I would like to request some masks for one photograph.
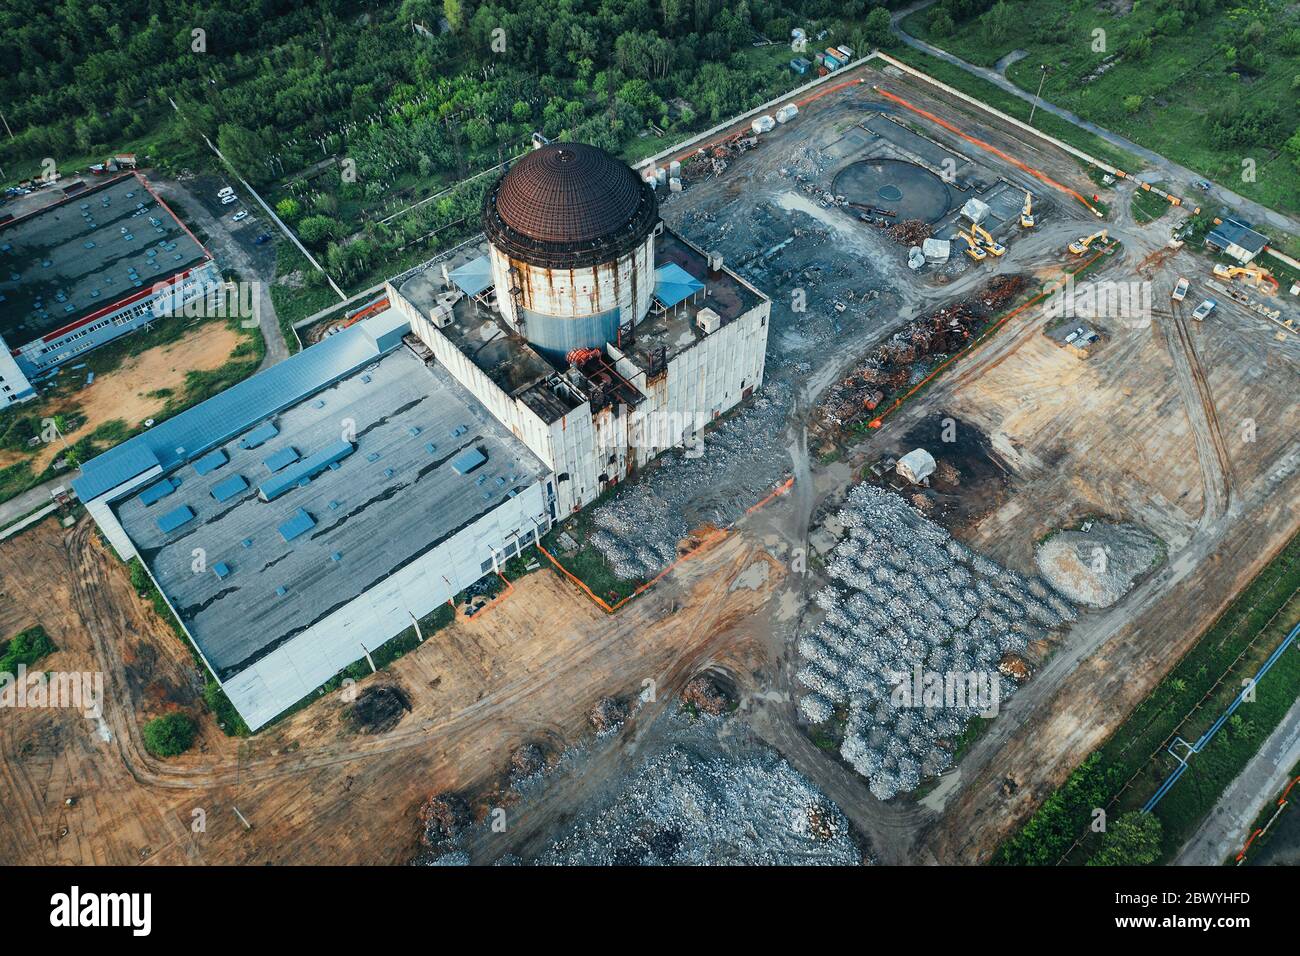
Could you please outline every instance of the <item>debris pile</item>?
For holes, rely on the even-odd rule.
[[[610,697],[602,697],[593,708],[588,717],[590,724],[598,735],[603,735],[620,727],[629,714],[628,706],[617,699]]]
[[[411,704],[403,691],[395,685],[382,685],[367,689],[343,711],[343,720],[352,732],[372,735],[384,733],[392,729],[411,708]]]
[[[720,742],[713,728],[672,717],[666,746],[639,762],[611,799],[583,811],[574,824],[533,862],[551,865],[859,865],[864,858],[844,813],[774,751],[738,740]]]
[[[1020,275],[996,276],[975,295],[915,319],[874,350],[841,381],[829,389],[814,414],[812,430],[825,437],[858,423],[877,407],[887,394],[904,388],[925,375],[926,366],[917,364],[960,351],[987,321],[1025,287],[1026,280]]]
[[[886,229],[885,234],[892,240],[902,245],[909,246],[920,246],[924,240],[932,237],[933,231],[930,225],[922,220],[914,219],[902,220]]]
[[[541,747],[535,743],[530,742],[520,746],[511,754],[510,768],[511,776],[516,779],[530,777],[541,772],[545,769],[545,755]]]
[[[469,807],[462,797],[453,793],[434,794],[420,807],[419,814],[422,841],[427,846],[437,848],[453,841],[474,821]]]
[[[1094,607],[1107,607],[1119,601],[1131,588],[1137,578],[1155,566],[1163,557],[1160,541],[1139,527],[1129,524],[1106,524],[1092,521],[1088,531],[1065,531],[1057,533],[1039,545],[1035,552],[1036,565],[1051,585],[1074,602]]]
[[[790,386],[774,381],[735,414],[705,432],[700,453],[678,450],[663,455],[637,478],[590,512],[594,530],[588,540],[605,558],[616,575],[625,580],[648,580],[678,557],[678,545],[691,529],[708,524],[725,527],[771,490],[789,468],[789,457],[781,441],[790,400]]]
[[[732,708],[732,700],[716,681],[706,674],[702,674],[689,681],[682,693],[683,702],[702,714],[713,716],[720,716]]]
[[[840,754],[854,769],[868,779],[871,791],[882,800],[910,791],[951,764],[953,745],[972,717],[988,712],[1015,690],[1015,681],[999,672],[999,664],[1050,629],[1075,619],[1075,610],[1040,578],[1027,579],[970,550],[895,494],[865,483],[854,487],[835,519],[848,533],[831,552],[826,571],[832,582],[814,597],[825,616],[822,622],[796,644],[803,666],[795,679],[809,691],[800,699],[800,712],[813,724],[824,724],[839,712],[846,715]]]

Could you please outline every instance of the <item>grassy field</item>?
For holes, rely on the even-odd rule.
[[[1139,223],[1144,224],[1152,222],[1158,219],[1171,209],[1170,203],[1155,193],[1140,189],[1135,189],[1131,199],[1131,212],[1135,220]],[[1154,183],[1159,188],[1168,190],[1168,183]]]
[[[1165,749],[1175,734],[1194,742],[1214,723],[1241,690],[1241,680],[1254,674],[1300,619],[1300,544],[1299,535],[1253,581],[1158,686],[1099,749],[1089,756],[1026,824],[999,849],[994,861],[1006,864],[1052,865],[1069,853],[1068,863],[1084,863],[1098,847],[1091,835],[1070,853],[1075,840],[1087,834],[1093,808],[1105,806],[1111,819],[1143,806],[1176,765]],[[1257,686],[1255,702],[1244,704],[1204,751],[1191,759],[1190,768],[1154,810],[1163,826],[1162,860],[1174,855],[1300,694],[1300,651],[1286,652]]]
[[[1023,122],[1028,122],[1032,105],[991,83],[979,78],[952,64],[908,47],[901,47],[890,51],[890,55],[942,82],[969,95],[998,110]],[[1034,127],[1049,135],[1112,165],[1130,172],[1136,172],[1143,164],[1134,156],[1112,146],[1101,139],[1049,113],[1039,110],[1034,113]]]
[[[1010,66],[1005,75],[1027,92],[1037,89],[1043,63],[1049,67],[1042,94],[1047,100],[1126,137],[1267,206],[1290,212],[1300,211],[1300,167],[1283,151],[1283,142],[1300,127],[1300,99],[1293,84],[1300,73],[1300,60],[1290,38],[1300,27],[1300,8],[1283,0],[1259,0],[1248,7],[1227,6],[1167,36],[1154,32],[1168,5],[1139,3],[1122,16],[1103,4],[1063,4],[1056,0],[1020,0],[1003,36],[992,38],[978,20],[963,25],[951,36],[936,36],[930,28],[930,11],[919,11],[903,21],[905,31],[975,64],[990,67],[1011,50],[1027,50],[1029,55]],[[1260,104],[1273,104],[1282,111],[1281,135],[1230,146],[1217,145],[1211,131],[1216,110],[1235,104],[1238,111]],[[1253,160],[1256,181],[1243,181],[1243,160]],[[1095,30],[1104,30],[1104,50],[1094,52]],[[1253,29],[1262,34],[1252,42],[1247,38]],[[1253,60],[1241,55],[1250,49],[1258,54]]]

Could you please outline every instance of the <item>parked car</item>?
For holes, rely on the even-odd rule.
[[[261,245],[271,240],[273,236],[265,233],[260,235],[254,240],[255,244]]]
[[[238,222],[246,218],[248,214],[247,210],[240,210],[239,212],[235,213],[231,220],[234,222]]]
[[[1208,192],[1211,188],[1211,183],[1204,180],[1200,180],[1193,183],[1194,187],[1202,191]]]
[[[1217,305],[1214,299],[1206,299],[1192,312],[1192,317],[1198,321],[1203,320],[1213,312]]]
[[[234,192],[233,187],[226,186],[219,190],[217,194],[219,198],[225,199],[228,196],[233,196]]]
[[[1189,288],[1189,279],[1180,277],[1170,297],[1175,301],[1183,301]]]
[[[222,204],[229,204],[233,203],[237,201],[237,197],[234,194],[223,197],[221,200]]]

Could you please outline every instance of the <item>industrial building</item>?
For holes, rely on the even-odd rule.
[[[61,201],[0,225],[0,336],[6,357],[0,375],[14,390],[1,393],[10,401],[32,395],[30,383],[87,351],[134,330],[219,287],[222,277],[205,249],[136,174],[127,174],[68,196]]]
[[[1248,265],[1269,243],[1268,237],[1251,228],[1249,224],[1233,218],[1226,218],[1217,224],[1206,236],[1206,245],[1213,250],[1222,252],[1235,260],[1242,265]]]
[[[564,145],[541,148],[502,177],[483,210],[486,239],[472,253],[429,265],[387,292],[390,306],[86,463],[72,485],[119,555],[140,558],[249,728],[256,729],[535,542],[562,516],[588,503],[664,449],[682,444],[762,385],[769,300],[659,222],[654,192],[625,165],[590,147]]]
[[[712,256],[665,227],[658,217],[654,188],[622,163],[597,148],[576,144],[549,144],[523,157],[486,196],[484,208],[485,243],[388,286],[388,299],[444,367],[555,472],[558,507],[563,514],[580,509],[662,451],[692,441],[706,425],[748,397],[763,381],[770,300]]]

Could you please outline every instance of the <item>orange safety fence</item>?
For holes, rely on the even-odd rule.
[[[592,591],[588,585],[570,571],[538,542],[535,546],[553,565],[559,571],[586,594],[595,603],[607,613],[614,613],[627,603],[655,585],[677,567],[689,560],[705,553],[717,544],[730,536],[731,531],[725,531],[715,537],[702,543],[697,547],[678,557],[652,578],[639,586],[612,606]],[[772,492],[746,510],[745,514],[751,514],[787,492],[794,485],[795,479],[790,477]]]
[[[899,96],[878,87],[873,87],[874,91],[955,134],[968,142],[996,155],[1005,161],[1032,175],[1056,189],[1075,198],[1099,218],[1103,215],[1080,193],[1054,180],[1038,170],[987,143],[964,132],[954,125],[916,106]]]
[[[1263,828],[1258,828],[1253,831],[1240,851],[1235,858],[1236,862],[1241,863],[1254,841],[1268,829],[1281,811],[1288,804],[1291,791],[1300,781],[1300,775],[1290,781],[1278,801],[1278,809],[1273,816]]]

